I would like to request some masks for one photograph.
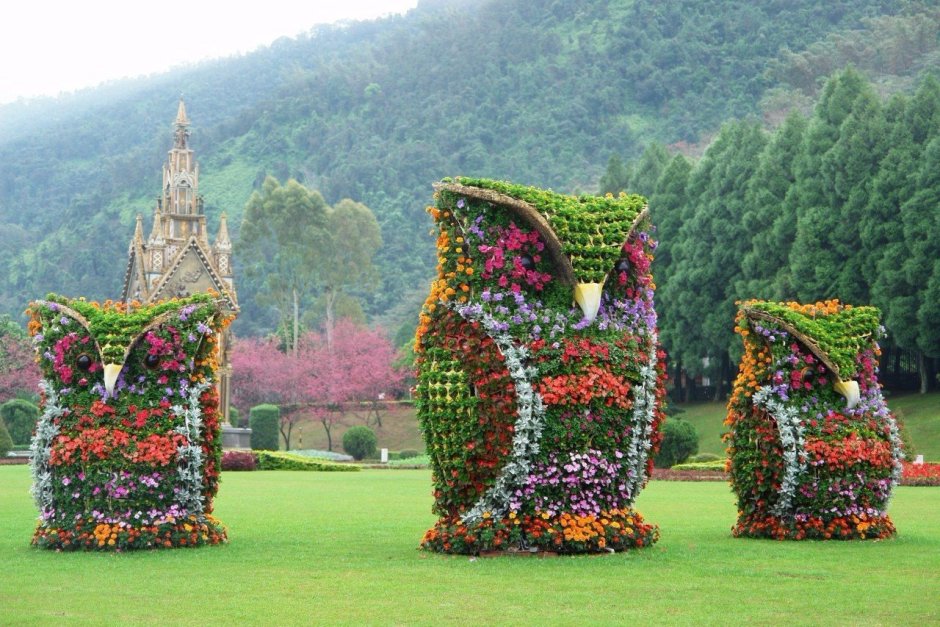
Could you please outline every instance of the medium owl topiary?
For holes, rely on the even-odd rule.
[[[32,443],[33,494],[41,515],[32,543],[38,547],[58,549],[122,550],[214,544],[225,541],[225,530],[211,514],[219,476],[221,449],[217,391],[215,387],[216,338],[226,322],[213,295],[203,294],[148,306],[92,303],[53,296],[31,304],[27,312],[42,374],[42,412]]]
[[[610,551],[650,545],[658,538],[658,529],[644,522],[631,506],[651,474],[653,454],[659,446],[665,378],[663,356],[658,346],[650,264],[654,247],[643,197],[573,197],[497,181],[461,178],[436,185],[437,206],[428,209],[438,226],[438,275],[422,311],[416,339],[418,413],[433,471],[435,526],[425,534],[422,546],[434,551],[462,553],[529,550],[568,553]]]
[[[886,511],[893,487],[900,481],[903,448],[896,423],[883,398],[877,378],[878,338],[882,335],[877,308],[853,307],[832,300],[808,305],[751,301],[740,305],[736,327],[744,342],[744,354],[729,406],[725,439],[729,447],[731,480],[738,502],[739,517],[733,531],[735,535],[784,539],[823,539],[886,538],[896,531]]]

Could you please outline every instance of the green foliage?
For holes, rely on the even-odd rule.
[[[673,247],[668,280],[662,284],[662,300],[670,303],[667,308],[671,316],[669,337],[673,342],[669,347],[675,357],[679,357],[693,374],[702,373],[701,357],[709,356],[719,369],[716,378],[730,378],[729,348],[734,335],[728,321],[734,317],[736,295],[733,284],[741,278],[741,259],[750,246],[750,237],[743,224],[748,186],[767,139],[760,127],[750,123],[726,124],[689,178],[688,203],[694,208],[683,222]]]
[[[280,409],[275,405],[263,404],[252,407],[249,412],[249,426],[252,430],[250,440],[252,450],[261,450],[278,451],[279,447],[279,433]]]
[[[384,287],[364,307],[369,316],[382,313],[411,286],[426,283],[435,261],[423,211],[429,182],[453,172],[480,172],[565,191],[594,189],[610,154],[634,158],[651,142],[686,145],[712,133],[724,120],[758,114],[767,88],[812,86],[847,61],[888,73],[885,90],[905,89],[936,53],[936,15],[929,3],[866,0],[729,3],[719,1],[594,0],[577,4],[501,0],[494,2],[423,2],[404,17],[325,28],[240,57],[179,69],[167,75],[119,83],[61,98],[4,106],[0,122],[0,179],[7,182],[0,200],[0,265],[0,309],[15,314],[25,301],[52,288],[103,298],[120,286],[135,212],[150,218],[178,92],[183,91],[195,126],[193,136],[210,225],[226,210],[234,232],[253,189],[260,190],[267,174],[317,187],[330,205],[346,197],[367,204],[376,214],[384,243],[373,258]],[[234,259],[242,310],[237,329],[261,333],[275,328],[279,312],[255,299],[267,295],[263,280],[248,278],[238,253]],[[766,73],[773,61],[780,61],[780,72]],[[646,181],[630,181],[640,191]]]
[[[247,426],[247,421],[243,422],[239,410],[234,406],[230,404],[229,411],[229,421],[232,426],[239,428]]]
[[[654,457],[654,463],[657,468],[668,468],[684,461],[691,455],[698,451],[698,437],[694,426],[690,423],[681,419],[667,418],[662,428],[663,438],[659,452]]]
[[[260,192],[253,193],[246,206],[235,253],[244,266],[247,279],[257,282],[258,293],[274,305],[280,316],[280,327],[290,330],[288,347],[295,351],[299,335],[299,320],[302,309],[306,307],[317,282],[317,262],[316,252],[325,239],[327,205],[319,192],[309,190],[292,178],[283,187],[273,176],[267,176]]]
[[[700,463],[711,462],[724,461],[724,458],[718,455],[711,453],[699,453],[689,457],[686,461],[689,463]]]
[[[627,191],[630,183],[630,172],[624,164],[618,155],[612,155],[608,161],[607,168],[599,183],[599,195],[611,194],[615,195]]]
[[[672,470],[689,471],[715,471],[724,472],[726,463],[725,460],[711,460],[709,461],[689,462],[677,464],[671,467]]]
[[[341,464],[313,458],[287,453],[262,450],[254,450],[257,460],[257,470],[319,471],[328,472],[340,472],[359,471],[361,467],[350,464]]]
[[[419,451],[412,449],[404,449],[399,452],[399,456],[398,458],[403,460],[413,458],[419,455]]]
[[[0,405],[0,422],[5,423],[14,444],[21,445],[29,444],[40,415],[40,409],[31,402],[21,399],[12,399]]]
[[[646,199],[637,195],[620,195],[616,197],[601,197],[588,195],[574,196],[563,195],[547,190],[500,181],[459,177],[454,182],[465,187],[489,190],[531,205],[548,222],[561,244],[563,251],[571,261],[576,279],[581,282],[603,282],[621,254],[621,250],[639,215],[646,206]],[[460,194],[451,190],[439,192],[442,206],[452,205]]]
[[[0,458],[6,457],[9,452],[13,449],[14,444],[10,434],[5,424],[0,420]]]
[[[798,310],[783,303],[753,301],[745,303],[741,309],[748,316],[770,316],[773,320],[781,322],[809,338],[814,344],[839,370],[840,376],[845,380],[853,377],[857,370],[856,359],[859,351],[870,347],[880,336],[880,312],[875,307],[844,307],[833,313],[814,306]],[[757,317],[757,325],[764,321]]]
[[[363,425],[356,425],[347,430],[343,436],[342,442],[344,450],[356,460],[375,457],[376,453],[377,439],[373,430]]]

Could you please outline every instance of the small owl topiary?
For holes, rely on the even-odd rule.
[[[649,477],[660,437],[665,376],[662,351],[658,348],[650,262],[655,247],[643,197],[573,197],[497,181],[460,178],[436,186],[437,206],[428,209],[438,225],[438,275],[422,311],[416,339],[418,413],[432,467],[437,524],[425,535],[422,546],[433,551],[464,553],[529,550],[567,553],[600,552],[646,546],[656,541],[659,532],[631,508]]]
[[[107,302],[103,305],[53,296],[29,305],[30,328],[42,373],[42,413],[32,443],[33,494],[41,515],[32,544],[51,549],[123,550],[216,544],[226,539],[225,529],[211,514],[219,476],[221,453],[219,431],[218,395],[215,386],[216,338],[226,322],[213,295],[204,294],[147,306],[129,306]]]
[[[784,539],[823,539],[886,538],[896,533],[886,510],[893,488],[900,479],[903,448],[896,423],[883,398],[877,378],[878,339],[882,332],[877,308],[853,307],[832,300],[808,305],[751,301],[740,305],[735,328],[744,340],[744,354],[729,406],[725,439],[729,447],[731,480],[738,502],[739,517],[733,530],[735,535]]]

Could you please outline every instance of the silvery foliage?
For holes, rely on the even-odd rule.
[[[532,381],[537,374],[536,368],[525,365],[529,350],[523,346],[517,346],[509,334],[498,331],[498,322],[489,314],[468,308],[451,305],[465,320],[480,322],[497,347],[504,359],[516,391],[517,415],[510,459],[504,466],[494,484],[461,519],[464,523],[479,521],[485,511],[500,517],[507,513],[512,492],[524,484],[530,472],[532,459],[540,450],[539,443],[545,414],[542,396],[533,388]]]
[[[203,392],[212,385],[211,380],[207,378],[188,389],[186,406],[176,404],[170,408],[173,413],[183,418],[184,423],[175,429],[177,433],[187,438],[187,444],[177,447],[177,471],[180,483],[178,496],[179,502],[190,514],[201,515],[204,510],[204,497],[202,493],[202,469],[203,459],[200,435],[203,425],[200,398]]]
[[[632,421],[632,437],[626,456],[629,463],[627,489],[631,504],[647,480],[646,467],[652,444],[651,438],[655,419],[656,409],[657,364],[657,333],[651,328],[649,338],[649,351],[646,364],[641,367],[639,385],[634,387],[634,401]]]
[[[49,464],[53,441],[59,432],[59,427],[54,421],[66,413],[66,408],[60,404],[59,396],[51,383],[43,378],[39,384],[42,391],[45,396],[44,411],[37,423],[36,430],[31,442],[30,451],[30,463],[33,482],[31,489],[31,493],[40,512],[48,512],[53,506],[52,481],[52,474]]]
[[[772,386],[766,385],[759,388],[752,396],[752,403],[756,408],[764,410],[776,421],[783,451],[785,466],[784,474],[778,494],[778,500],[772,509],[772,514],[780,518],[791,518],[796,514],[793,510],[793,501],[802,476],[806,470],[804,428],[797,408],[789,405],[779,399]]]

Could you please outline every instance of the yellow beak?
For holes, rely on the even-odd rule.
[[[574,299],[581,309],[586,319],[592,323],[595,319],[600,306],[602,292],[604,283],[580,283],[575,286],[574,293]]]
[[[858,403],[860,399],[859,383],[853,380],[846,381],[838,380],[834,385],[834,389],[840,394],[844,396],[847,400],[847,408],[850,409],[854,408]]]
[[[104,364],[104,379],[105,387],[109,395],[113,394],[114,387],[122,368],[122,364]]]

